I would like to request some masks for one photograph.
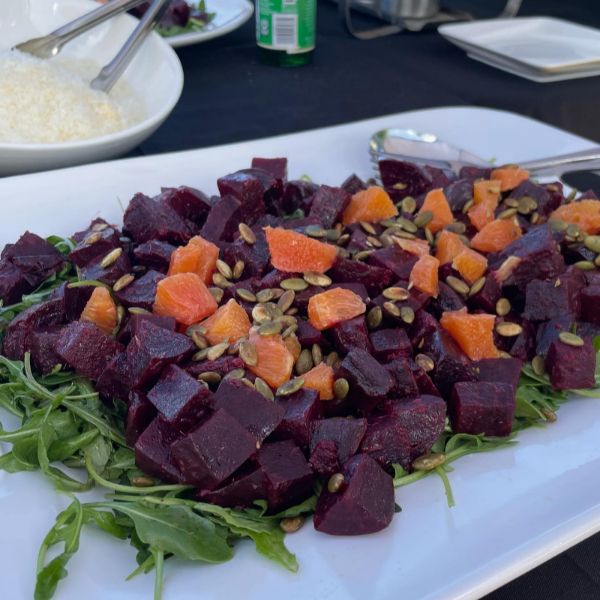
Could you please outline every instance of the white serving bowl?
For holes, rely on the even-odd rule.
[[[164,121],[177,103],[183,87],[183,71],[176,53],[157,33],[151,33],[122,77],[145,106],[145,116],[142,121],[122,131],[86,140],[48,144],[17,144],[0,142],[0,176],[52,169],[99,161],[117,157],[136,147],[151,135]],[[0,49],[10,48],[19,43],[48,33],[99,6],[91,0],[0,0]],[[98,65],[98,70],[112,59],[137,25],[138,20],[128,14],[121,14],[89,31],[64,46],[59,58],[91,60]]]

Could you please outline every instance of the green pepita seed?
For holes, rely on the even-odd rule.
[[[439,466],[445,462],[445,455],[432,453],[432,454],[421,456],[414,460],[412,464],[413,469],[419,471],[429,471]]]
[[[536,210],[531,216],[530,220],[531,224],[537,224],[540,219],[540,216],[538,212]]]
[[[407,184],[406,184],[402,182],[398,182],[392,185],[393,189],[401,191],[407,188]]]
[[[415,224],[415,223],[407,219],[402,217],[398,217],[396,221],[397,225],[399,225],[406,231],[413,234],[417,232],[418,228]]]
[[[337,352],[333,351],[327,357],[325,361],[326,365],[330,367],[332,367],[339,358],[339,356]]]
[[[359,261],[365,260],[374,252],[371,250],[364,250],[366,251],[361,251],[355,254],[353,258]]]
[[[574,188],[570,193],[568,197],[566,197],[567,204],[568,203],[569,203],[576,199],[575,198],[578,192],[578,190]]]
[[[217,270],[226,278],[228,279],[232,279],[233,278],[233,274],[231,269],[227,263],[220,259],[218,259],[216,263]]]
[[[574,263],[574,267],[575,266],[581,270],[586,271],[590,271],[595,270],[595,265],[593,262],[587,261],[581,261]]]
[[[117,280],[113,286],[113,292],[117,292],[123,289],[133,282],[135,278],[132,274],[126,274]]]
[[[255,389],[254,384],[249,380],[245,377],[244,377],[240,379],[240,380],[243,384],[252,389]]]
[[[349,392],[349,382],[344,378],[340,378],[335,381],[334,388],[334,392],[336,399],[341,400],[345,398]]]
[[[553,185],[547,185],[546,187],[548,191],[555,193],[556,193],[560,190],[559,189],[557,186]]]
[[[275,320],[279,322],[281,322],[284,328],[289,327],[295,325],[297,325],[297,320],[295,317],[288,315],[283,315],[273,320]]]
[[[387,301],[383,303],[383,308],[390,314],[395,317],[400,317],[400,310],[398,306],[393,302],[389,301]]]
[[[87,245],[92,245],[102,239],[102,233],[98,232],[97,232],[88,236],[83,242]]]
[[[116,261],[121,255],[123,251],[121,247],[114,249],[105,256],[101,262],[100,265],[101,268],[106,268],[111,265],[115,263]]]
[[[504,322],[498,324],[495,329],[497,333],[503,337],[514,337],[520,335],[523,331],[522,327],[516,323],[508,322]]]
[[[272,289],[265,289],[258,292],[257,291],[256,297],[257,301],[261,303],[265,303],[270,301],[274,298],[274,294]]]
[[[584,345],[584,340],[580,337],[574,334],[569,332],[564,331],[559,333],[559,340],[568,345],[576,347],[580,347]]]
[[[303,277],[306,282],[311,285],[323,287],[327,287],[331,285],[332,281],[329,277],[321,273],[316,272],[312,271],[307,271],[309,272],[304,273]]]
[[[501,190],[500,187],[496,186],[491,186],[487,188],[489,192],[495,194],[500,194]]]
[[[239,348],[239,353],[240,357],[246,365],[251,366],[256,366],[258,361],[257,352],[255,347],[249,340],[245,340],[240,343]]]
[[[545,374],[546,370],[545,362],[543,357],[537,354],[532,361],[532,369],[536,375],[541,376]]]
[[[505,210],[498,214],[497,218],[502,220],[511,218],[515,215],[516,215],[518,211],[517,208],[510,208]]]
[[[206,372],[198,375],[198,380],[203,381],[211,385],[215,385],[219,383],[222,379],[221,375],[216,372]]]
[[[120,304],[117,308],[117,322],[119,326],[122,322],[126,314],[126,312],[125,308],[121,305]]]
[[[484,286],[486,281],[486,277],[481,277],[474,283],[469,292],[469,297],[473,296],[482,290]]]
[[[432,211],[423,211],[416,215],[413,221],[413,223],[417,228],[421,228],[425,227],[432,221],[434,216]]]
[[[435,368],[435,364],[432,358],[425,354],[418,354],[415,358],[415,363],[421,367],[426,373],[431,372]]]
[[[379,237],[382,247],[386,248],[392,246],[394,244],[392,237],[384,233]]]
[[[293,333],[298,330],[298,324],[294,324],[289,326],[282,332],[282,339],[286,339]]]
[[[566,235],[576,239],[580,236],[581,231],[578,225],[574,224],[569,224],[566,230]]]
[[[469,238],[464,235],[458,235],[459,238],[465,246],[469,248],[471,244]]]
[[[417,206],[415,201],[413,197],[409,196],[403,199],[400,203],[402,211],[411,214],[415,212]]]
[[[567,230],[568,224],[564,221],[556,219],[551,219],[547,222],[552,230],[562,232]]]
[[[600,267],[600,255],[595,258],[594,263],[597,267]]]
[[[294,533],[299,530],[302,526],[305,520],[303,516],[297,516],[293,517],[286,517],[280,520],[280,528],[286,533]]]
[[[546,421],[549,422],[554,422],[557,420],[557,416],[555,412],[550,409],[544,407],[540,409],[541,414],[544,416]]]
[[[283,311],[275,304],[271,302],[267,302],[264,306],[265,311],[272,321],[276,320],[283,316]]]
[[[379,222],[379,225],[385,228],[388,228],[396,226],[396,221],[395,221],[391,219],[386,219]]]
[[[327,236],[327,231],[323,228],[317,225],[310,225],[305,228],[305,232],[307,236],[315,238],[322,238]]]
[[[367,324],[370,329],[375,329],[381,324],[383,315],[381,307],[377,306],[371,309],[367,315]]]
[[[462,214],[467,214],[470,209],[474,204],[474,199],[470,199],[464,204],[462,210]]]
[[[304,384],[305,380],[299,376],[298,378],[292,379],[280,385],[276,392],[276,396],[287,396],[292,394],[300,390]]]
[[[309,371],[313,368],[313,360],[311,350],[305,349],[301,351],[295,366],[296,372],[299,376],[303,375]]]
[[[154,479],[150,477],[146,476],[139,476],[135,477],[132,477],[130,481],[133,486],[138,487],[149,487],[154,485]]]
[[[220,303],[223,297],[224,293],[222,289],[214,287],[213,287],[208,288],[208,289],[210,293],[218,304]]]
[[[376,235],[377,232],[373,225],[368,222],[364,221],[360,221],[360,225],[365,232],[370,235]]]
[[[464,223],[456,221],[446,226],[444,229],[457,234],[464,234],[466,230],[466,226]]]
[[[518,208],[519,204],[519,201],[515,198],[508,198],[504,200],[504,203],[507,207],[512,208]]]
[[[339,230],[335,229],[328,229],[326,233],[326,237],[328,241],[332,241],[334,242],[338,241],[341,236],[341,232]]]
[[[245,370],[242,368],[237,368],[239,369],[234,369],[228,373],[223,377],[223,380],[225,380],[242,379],[245,375]]]
[[[229,281],[220,273],[215,273],[212,277],[213,284],[218,287],[223,288],[227,288],[232,286],[233,284]]]
[[[149,310],[139,307],[129,307],[127,311],[131,314],[151,314]]]
[[[343,484],[344,482],[344,475],[340,473],[336,473],[332,475],[328,481],[327,488],[330,493],[337,493]]]
[[[314,366],[316,366],[323,362],[323,355],[321,347],[317,343],[313,344],[311,353],[313,361]]]
[[[368,236],[367,240],[367,244],[370,244],[370,246],[380,248],[382,247],[382,243],[378,239],[373,236]]]
[[[245,338],[240,338],[239,340],[229,345],[227,352],[228,355],[233,356],[239,354],[239,348],[242,342],[243,341],[247,339]]]
[[[350,234],[342,234],[337,241],[338,246],[343,246],[350,238]]]
[[[408,324],[410,324],[414,322],[415,316],[414,311],[411,307],[407,306],[403,306],[400,310],[400,316],[403,321]]]
[[[234,279],[239,280],[241,276],[243,273],[245,267],[245,263],[243,261],[239,260],[235,263],[232,273]]]
[[[192,360],[193,361],[197,362],[206,359],[209,349],[210,348],[204,348],[206,349],[201,350],[193,355]]]
[[[470,289],[468,285],[463,281],[453,276],[448,276],[446,279],[446,284],[452,288],[455,292],[463,296],[465,296],[469,293]]]
[[[347,249],[342,247],[338,247],[337,249],[336,256],[340,258],[345,259],[350,258],[350,253]]]
[[[276,321],[272,321],[262,324],[258,329],[257,333],[262,336],[267,337],[279,334],[283,328],[283,323]]]
[[[144,272],[148,269],[143,265],[133,265],[131,269],[133,273],[139,274]]]
[[[505,298],[502,298],[497,301],[495,308],[497,315],[502,317],[508,314],[511,310],[511,305],[509,300]]]
[[[227,342],[222,342],[208,349],[207,358],[210,360],[215,360],[224,354],[225,350],[226,352],[230,344]]]
[[[309,284],[303,279],[297,278],[288,278],[290,279],[283,280],[280,285],[284,290],[301,291],[307,289]]]
[[[404,288],[400,287],[391,287],[383,290],[383,296],[390,300],[398,301],[402,301],[407,300],[410,296],[410,292]]]
[[[253,231],[244,223],[240,223],[238,226],[239,231],[242,238],[247,243],[252,245],[256,243],[256,237]]]
[[[101,232],[106,230],[109,226],[108,224],[104,223],[101,223],[97,224],[92,227],[92,231],[97,232]]]
[[[430,229],[431,228],[426,227],[425,229],[424,227],[425,236],[426,240],[430,246],[434,246],[435,244],[435,239]]]
[[[252,315],[254,322],[260,325],[268,322],[272,320],[270,316],[267,312],[264,304],[259,304],[254,306],[252,310]]]
[[[244,288],[238,288],[236,291],[236,295],[243,300],[250,302],[256,302],[257,298],[251,291]]]
[[[206,348],[208,348],[209,344],[206,338],[198,331],[194,331],[191,336],[191,337],[198,349],[202,350]]]
[[[295,292],[292,290],[286,290],[279,299],[277,305],[283,312],[287,311],[292,305],[295,299]]]
[[[260,393],[268,400],[273,401],[274,397],[273,393],[270,387],[262,378],[256,377],[254,384],[255,389]]]

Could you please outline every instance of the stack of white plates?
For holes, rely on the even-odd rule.
[[[564,20],[547,17],[529,17],[510,19],[496,19],[444,25],[438,28],[440,34],[457,46],[466,51],[469,57],[507,72],[541,83],[552,82],[600,75],[600,30],[575,24]]]

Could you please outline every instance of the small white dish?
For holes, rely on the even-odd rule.
[[[535,69],[544,74],[556,74],[569,72],[575,69],[587,69],[600,68],[600,30],[549,17],[525,17],[510,19],[495,19],[444,25],[438,28],[441,35],[456,45],[466,44],[475,52],[483,51],[517,64]]]
[[[142,121],[119,132],[79,141],[47,144],[20,144],[0,142],[0,176],[52,169],[116,158],[136,147],[151,135],[164,121],[177,103],[183,87],[183,71],[176,53],[158,34],[152,32],[122,77],[133,93],[143,104],[145,115]],[[10,48],[19,43],[49,32],[98,7],[92,0],[27,0],[1,0],[0,5],[0,49]],[[84,34],[64,46],[59,59],[92,61],[97,67],[90,75],[90,79],[96,76],[99,70],[112,59],[137,25],[137,20],[130,15],[121,14]]]

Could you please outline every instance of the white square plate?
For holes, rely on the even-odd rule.
[[[487,51],[510,61],[536,69],[546,74],[563,72],[578,68],[600,68],[600,30],[549,17],[524,17],[511,19],[494,19],[444,25],[438,28],[439,33],[453,43],[461,42],[476,50]]]
[[[233,561],[219,566],[173,560],[166,561],[164,600],[262,600],[269,599],[299,600],[475,600],[571,546],[600,530],[600,401],[577,398],[560,409],[557,422],[544,429],[533,428],[520,434],[518,445],[492,453],[469,456],[454,463],[455,471],[449,474],[457,506],[449,510],[440,479],[433,476],[397,491],[397,501],[403,508],[389,528],[378,534],[353,538],[337,538],[317,533],[309,522],[285,541],[300,561],[299,573],[291,574],[255,554],[252,543],[238,543]],[[290,158],[290,179],[306,173],[319,182],[337,186],[353,171],[366,180],[372,173],[367,147],[371,134],[386,127],[402,127],[434,134],[473,153],[502,164],[592,148],[594,143],[541,123],[506,112],[467,107],[415,111],[325,129],[225,146],[118,161],[0,180],[0,247],[28,229],[41,235],[70,235],[100,214],[110,222],[122,221],[118,198],[125,203],[138,191],[154,196],[162,186],[190,185],[215,194],[217,176],[249,166],[253,156]],[[38,473],[0,474],[0,562],[3,566],[1,598],[23,600],[33,597],[36,557],[42,539],[70,499],[54,492],[48,480]],[[147,600],[152,597],[153,576],[140,576],[129,582],[123,580],[136,567],[134,548],[87,526],[82,535],[80,550],[68,564],[69,577],[61,581],[54,600]],[[18,425],[1,410],[0,418],[7,431]],[[96,489],[79,496],[89,502],[103,495]]]

